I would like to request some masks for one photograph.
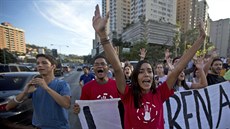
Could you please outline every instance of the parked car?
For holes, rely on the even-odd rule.
[[[64,73],[65,71],[66,73],[70,72],[70,67],[68,66],[63,66],[62,68]]]
[[[80,66],[79,68],[78,66],[77,71],[82,71],[83,70]]]
[[[37,72],[8,72],[4,73],[0,73],[0,117],[8,120],[14,123],[26,125],[30,125],[32,120],[32,115],[33,111],[32,104],[32,100],[30,99],[25,100],[24,102],[20,104],[15,108],[9,111],[6,111],[6,108],[5,108],[9,101],[11,99],[17,95],[22,92],[26,84],[33,78],[39,75],[39,73]]]
[[[62,64],[60,63],[59,62],[54,71],[54,75],[57,77],[58,76],[63,76],[64,72],[63,71]]]
[[[13,64],[0,64],[0,73],[3,72],[21,72],[25,71],[26,72],[30,72],[31,70],[27,67],[25,65]]]
[[[64,74],[62,68],[56,68],[54,72],[54,74],[56,77],[60,76],[64,76],[62,75]]]

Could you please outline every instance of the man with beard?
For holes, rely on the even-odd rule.
[[[208,86],[209,85],[211,85],[219,83],[226,81],[224,78],[225,77],[220,76],[221,71],[223,66],[223,63],[221,59],[217,58],[213,59],[213,60],[211,64],[210,71],[207,75]]]
[[[96,76],[95,80],[93,80],[87,83],[82,89],[80,100],[93,100],[106,99],[119,98],[119,96],[116,85],[116,81],[112,79],[108,78],[107,74],[108,72],[109,67],[105,57],[101,56],[97,56],[94,61],[94,65],[93,63],[95,75]],[[80,109],[78,104],[76,103],[75,103],[73,108],[73,112],[77,114],[79,113]]]

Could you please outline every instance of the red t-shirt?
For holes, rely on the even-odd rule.
[[[157,87],[156,89],[156,93],[153,94],[152,92],[146,93],[148,94],[143,94],[142,99],[142,103],[140,108],[136,109],[134,105],[134,101],[131,87],[126,86],[125,92],[122,96],[121,94],[121,99],[124,105],[125,112],[124,121],[125,129],[164,129],[163,109],[163,104],[170,96],[174,94],[174,90],[169,90],[167,85],[165,81],[164,83]]]
[[[93,80],[89,82],[85,85],[83,86],[81,95],[80,100],[91,100],[106,99],[119,98],[119,94],[116,86],[116,81],[111,79],[109,79],[107,83],[103,84],[99,84],[96,80]]]

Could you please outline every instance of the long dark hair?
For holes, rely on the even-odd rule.
[[[139,108],[141,104],[142,97],[142,93],[141,88],[138,82],[138,77],[142,64],[146,63],[151,64],[148,61],[144,60],[140,61],[139,61],[133,71],[131,77],[131,87],[134,100],[134,104],[135,108]],[[153,80],[150,90],[152,93],[156,93],[156,87],[154,79]],[[152,67],[151,65],[151,67],[153,72],[153,76],[154,75],[154,71]]]
[[[181,81],[181,85],[184,89],[189,90],[190,89],[187,84],[185,79]],[[178,91],[179,89],[178,90],[179,86],[179,83],[178,78],[173,88],[175,90],[173,91]]]

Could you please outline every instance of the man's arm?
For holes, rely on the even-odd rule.
[[[203,62],[203,58],[199,58],[195,63],[197,69],[200,75],[199,81],[200,79],[199,83],[192,83],[192,87],[190,88],[194,89],[197,89],[206,87],[208,84],[206,77],[206,75],[203,69],[204,63]]]
[[[204,68],[203,68],[206,75],[207,75],[212,62],[218,55],[215,48],[214,47],[211,51],[210,57],[209,57],[207,62],[205,63]]]
[[[28,82],[25,87],[23,91],[14,98],[9,101],[6,107],[6,110],[10,110],[14,108],[19,104],[23,102],[24,100],[28,98],[28,94],[32,92],[29,92],[29,90],[30,86],[34,86],[34,82],[33,84],[32,80]]]
[[[19,94],[16,96],[15,97],[15,98],[10,100],[7,105],[6,108],[7,111],[12,109],[16,107],[17,105],[21,103],[26,99],[27,99],[28,94],[23,91],[23,92]]]
[[[83,81],[83,75],[81,75],[79,81],[79,86],[82,88],[84,86]]]

